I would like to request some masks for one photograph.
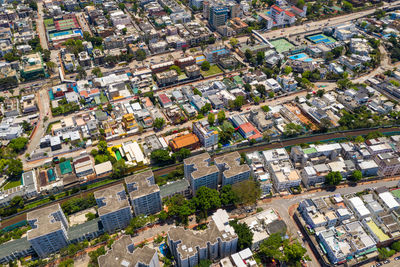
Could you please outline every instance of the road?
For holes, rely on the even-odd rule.
[[[38,1],[37,6],[38,4],[38,18],[36,21],[37,29],[40,40],[40,43],[43,49],[49,49],[47,41],[46,32],[43,21],[43,3],[42,1]]]
[[[400,182],[397,180],[391,181],[379,181],[367,182],[363,184],[358,184],[356,187],[342,186],[333,192],[322,191],[316,192],[306,193],[299,195],[290,195],[287,197],[277,198],[273,198],[268,204],[262,203],[258,205],[258,206],[264,209],[272,208],[276,210],[287,225],[288,231],[295,237],[299,239],[297,240],[302,240],[297,232],[300,230],[297,226],[292,217],[292,213],[289,214],[289,209],[295,207],[303,200],[308,198],[321,197],[327,196],[339,193],[343,195],[357,192],[373,187],[382,187],[380,186],[392,187],[396,186]],[[312,267],[319,267],[320,265],[317,260],[311,249],[306,241],[303,245],[307,250],[307,254],[311,257],[312,261],[307,263],[307,266]],[[400,177],[397,177],[398,180]]]
[[[327,19],[317,21],[297,26],[294,26],[283,29],[283,33],[279,28],[279,30],[271,31],[264,33],[262,33],[262,36],[268,39],[272,39],[277,38],[281,36],[293,35],[297,35],[305,33],[305,32],[321,30],[324,26],[331,26],[329,27],[335,26],[354,20],[367,16],[374,13],[376,9],[372,9],[363,11],[335,17]],[[400,1],[397,1],[390,4],[386,4],[382,7],[393,7],[399,5]],[[306,26],[309,25],[309,27]]]

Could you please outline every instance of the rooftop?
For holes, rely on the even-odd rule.
[[[241,157],[239,153],[236,150],[235,152],[229,153],[222,156],[218,157],[215,158],[215,163],[218,165],[224,165],[224,169],[223,173],[226,178],[228,178],[236,175],[241,173],[248,172],[250,171],[250,167],[246,164],[244,164],[240,165],[240,161]]]
[[[214,165],[210,165],[210,161],[211,159],[208,153],[204,153],[199,155],[185,159],[184,162],[185,165],[194,165],[192,166],[196,170],[191,173],[191,175],[194,179],[198,178],[203,177],[210,174],[219,172],[218,168]]]
[[[158,185],[154,183],[154,177],[153,172],[150,170],[141,173],[130,176],[125,178],[125,183],[126,183],[128,187],[128,191],[131,200],[139,198],[148,195],[152,193],[159,192],[160,190]],[[132,185],[132,187],[131,187],[128,185]],[[129,189],[130,188],[132,188],[132,190]]]
[[[41,208],[27,213],[27,220],[31,225],[33,221],[32,229],[27,232],[27,236],[28,240],[30,240],[49,233],[68,228],[68,225],[63,225],[63,222],[59,218],[59,216],[53,216],[60,211],[63,215],[63,212],[59,204],[55,204],[47,207]]]
[[[119,184],[114,186],[106,188],[107,189],[99,190],[94,192],[94,196],[98,205],[98,212],[99,216],[105,215],[112,212],[126,208],[130,207],[126,194],[124,186],[121,184]]]

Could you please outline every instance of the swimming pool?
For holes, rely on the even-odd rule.
[[[307,55],[308,54],[302,53],[298,53],[300,54],[296,54],[288,57],[290,58],[290,59],[302,61],[306,62],[310,62],[314,60]]]
[[[288,57],[291,59],[298,60],[301,60],[308,57],[306,54],[302,53],[298,54],[296,54]]]
[[[313,42],[317,44],[323,42],[326,44],[336,43],[335,42],[337,41],[334,38],[326,36],[327,35],[322,34],[319,34],[315,35],[306,37]]]

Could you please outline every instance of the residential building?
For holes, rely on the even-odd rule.
[[[216,5],[211,5],[210,8],[209,19],[209,23],[212,28],[216,29],[221,26],[224,26],[229,17],[229,11],[228,7],[224,6]]]
[[[39,52],[34,54],[26,55],[22,56],[21,61],[22,61],[20,74],[22,78],[28,80],[40,78],[44,78],[46,75],[44,64],[41,56]]]
[[[268,162],[267,166],[271,174],[275,189],[279,191],[285,190],[290,188],[299,186],[301,182],[301,177],[297,170],[292,167],[290,160],[284,160]]]
[[[185,177],[190,183],[193,194],[195,195],[197,190],[201,187],[204,186],[208,187],[212,189],[217,189],[218,184],[219,172],[218,168],[214,165],[210,165],[211,159],[208,153],[204,153],[199,155],[188,158],[184,160],[184,173]]]
[[[123,235],[112,244],[111,249],[108,250],[106,254],[98,257],[98,261],[99,267],[119,266],[134,267],[159,267],[159,260],[156,249],[153,249],[147,246],[135,248],[133,242],[132,238],[128,235]]]
[[[378,165],[378,174],[382,176],[395,176],[400,174],[400,162],[399,157],[391,153],[385,153],[381,154],[376,155],[376,162]]]
[[[207,120],[203,120],[203,121],[194,122],[193,125],[193,132],[199,139],[202,145],[207,148],[215,145],[218,144],[218,131],[211,129]]]
[[[101,163],[94,166],[94,169],[97,177],[101,177],[106,176],[112,173],[112,163],[110,161],[106,161],[106,162]]]
[[[123,115],[122,120],[123,125],[125,130],[128,131],[134,130],[138,128],[138,125],[133,115],[133,114],[130,113],[128,114]]]
[[[236,152],[229,153],[219,157],[216,157],[214,160],[220,172],[219,179],[223,186],[228,184],[233,185],[233,184],[247,180],[250,178],[250,167],[245,163],[240,165],[241,158],[240,154],[236,150]]]
[[[118,184],[105,189],[94,192],[94,196],[96,200],[98,207],[98,213],[101,221],[106,232],[113,232],[118,229],[122,229],[126,228],[129,224],[133,216],[131,210],[124,186],[122,184]]]
[[[68,228],[68,222],[59,204],[55,204],[47,207],[41,208],[27,213],[27,220],[32,228],[27,233],[27,239],[39,257],[45,257],[53,253],[57,252],[62,248],[68,246],[68,236],[67,232]]]
[[[136,174],[125,178],[125,181],[130,199],[134,212],[136,216],[143,214],[143,215],[147,215],[154,214],[162,210],[162,203],[160,195],[160,190],[157,184],[155,184],[153,172],[151,171],[147,171],[142,173]]]
[[[169,230],[167,234],[168,242],[169,247],[178,267],[193,267],[199,264],[201,260],[210,260],[212,261],[224,258],[236,252],[237,246],[238,238],[233,228],[229,224],[229,216],[225,210],[218,209],[214,214],[206,230],[198,232],[194,232],[191,228],[187,230],[182,227],[174,227]]]

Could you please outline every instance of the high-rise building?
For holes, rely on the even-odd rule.
[[[190,183],[193,194],[195,195],[197,190],[201,187],[205,186],[212,189],[217,189],[218,185],[218,176],[219,172],[217,167],[214,165],[210,165],[211,159],[208,153],[204,153],[199,155],[185,159],[184,162],[184,171],[185,177]]]
[[[219,209],[214,213],[206,231],[197,232],[181,227],[175,227],[170,229],[167,234],[169,248],[176,261],[177,267],[190,267],[198,265],[201,260],[218,260],[227,257],[236,252],[237,246],[238,238],[233,228],[229,224],[229,216],[225,210]]]
[[[27,220],[32,228],[27,233],[27,239],[39,257],[45,257],[53,253],[57,252],[62,248],[68,245],[68,235],[67,237],[68,222],[59,204],[55,204],[47,207],[32,211],[27,214]]]
[[[202,120],[204,121],[200,121],[193,123],[193,132],[199,139],[202,145],[207,148],[216,145],[218,142],[218,131],[211,129],[207,120]]]
[[[217,166],[220,171],[219,181],[221,182],[222,186],[229,184],[231,185],[242,181],[250,179],[250,167],[245,163],[240,165],[241,156],[237,151],[215,158],[215,162]]]
[[[139,267],[159,267],[159,261],[158,256],[156,250],[146,246],[142,248],[134,248],[133,242],[130,236],[124,235],[113,243],[110,250],[108,250],[106,254],[98,257],[98,263],[100,267],[120,266]]]
[[[109,232],[113,232],[118,229],[122,229],[126,228],[129,224],[133,216],[131,210],[124,186],[121,184],[120,184],[101,190],[94,192],[94,196],[96,200],[98,207],[98,213],[101,221],[103,225],[105,231]]]
[[[159,185],[155,184],[153,172],[151,171],[147,171],[142,173],[136,174],[125,178],[125,184],[126,182],[128,192],[135,215],[137,216],[141,214],[146,215],[153,214],[161,211],[162,207],[162,203],[161,199]]]
[[[221,26],[224,26],[229,17],[229,8],[223,5],[212,5],[210,6],[209,17],[209,23],[212,28],[216,29]]]

